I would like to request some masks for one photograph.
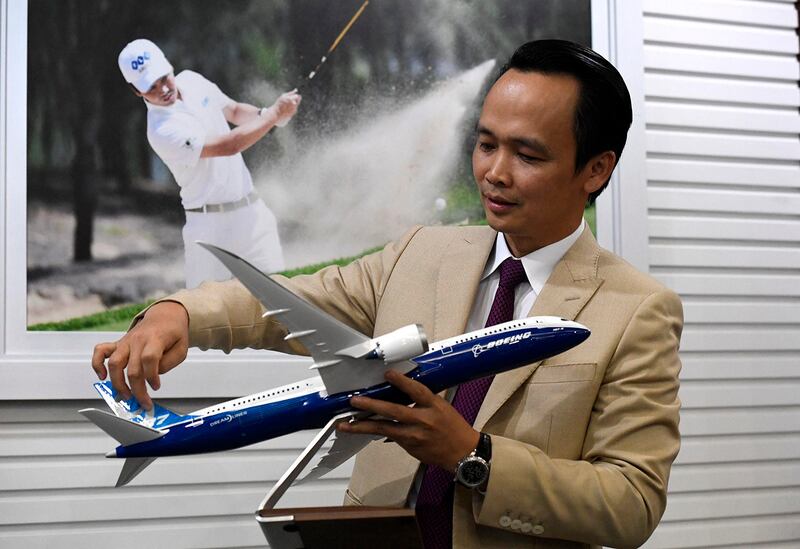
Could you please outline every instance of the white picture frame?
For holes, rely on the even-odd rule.
[[[0,66],[0,128],[2,139],[0,158],[0,270],[2,276],[0,295],[0,314],[3,319],[0,340],[0,399],[26,400],[95,398],[92,383],[97,379],[90,367],[92,347],[99,342],[117,340],[119,332],[31,332],[26,327],[26,164],[27,0],[0,0]],[[642,208],[644,191],[644,127],[641,108],[643,103],[641,0],[626,1],[624,12],[618,0],[592,0],[591,7],[593,47],[620,68],[632,92],[635,116],[623,161],[609,188],[598,201],[597,224],[600,243],[641,267],[647,265],[646,208]],[[227,356],[218,351],[202,352],[194,349],[189,352],[188,365],[170,373],[170,380],[159,393],[159,398],[227,398],[251,392],[253,387],[288,383],[307,376],[308,359],[261,351],[236,351]]]

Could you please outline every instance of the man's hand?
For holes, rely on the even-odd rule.
[[[113,386],[123,398],[128,399],[133,395],[146,410],[152,410],[152,401],[147,392],[145,380],[153,390],[158,390],[160,386],[159,375],[167,372],[181,363],[186,357],[188,350],[189,317],[186,310],[180,303],[165,301],[152,306],[139,323],[116,342],[101,343],[95,346],[92,359],[92,366],[100,380],[105,379],[107,374],[105,362],[107,358],[108,372]]]
[[[383,435],[396,442],[410,454],[425,464],[436,465],[453,472],[458,462],[476,448],[480,436],[453,407],[450,403],[430,391],[426,386],[390,369],[386,375],[387,381],[410,396],[415,404],[411,407],[365,397],[356,396],[351,399],[351,405],[358,409],[365,410],[389,419],[385,420],[364,420],[353,423],[341,422],[336,429],[344,432]]]
[[[276,117],[276,125],[282,127],[286,125],[296,113],[299,105],[302,99],[296,88],[281,95],[270,108],[274,110]]]
[[[230,132],[207,137],[200,154],[200,158],[206,158],[230,156],[237,154],[246,150],[267,134],[275,126],[285,126],[297,111],[301,98],[296,89],[280,96],[271,107],[263,109],[258,109],[252,105],[236,104],[236,106],[229,106],[223,111],[227,120],[231,122],[243,122]],[[238,113],[242,111],[251,113],[248,117]]]

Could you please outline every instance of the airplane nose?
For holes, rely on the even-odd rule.
[[[590,330],[586,328],[574,328],[573,333],[576,339],[582,342],[589,338],[591,334]]]

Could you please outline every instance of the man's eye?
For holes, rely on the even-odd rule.
[[[535,163],[540,161],[541,159],[537,157],[528,155],[522,153],[518,153],[519,158],[525,162],[530,163]]]
[[[494,149],[494,145],[484,142],[479,142],[479,149],[484,152],[488,152]]]

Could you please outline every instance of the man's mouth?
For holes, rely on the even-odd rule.
[[[495,195],[484,194],[485,204],[488,209],[495,213],[504,213],[516,206],[516,203],[499,196]]]

